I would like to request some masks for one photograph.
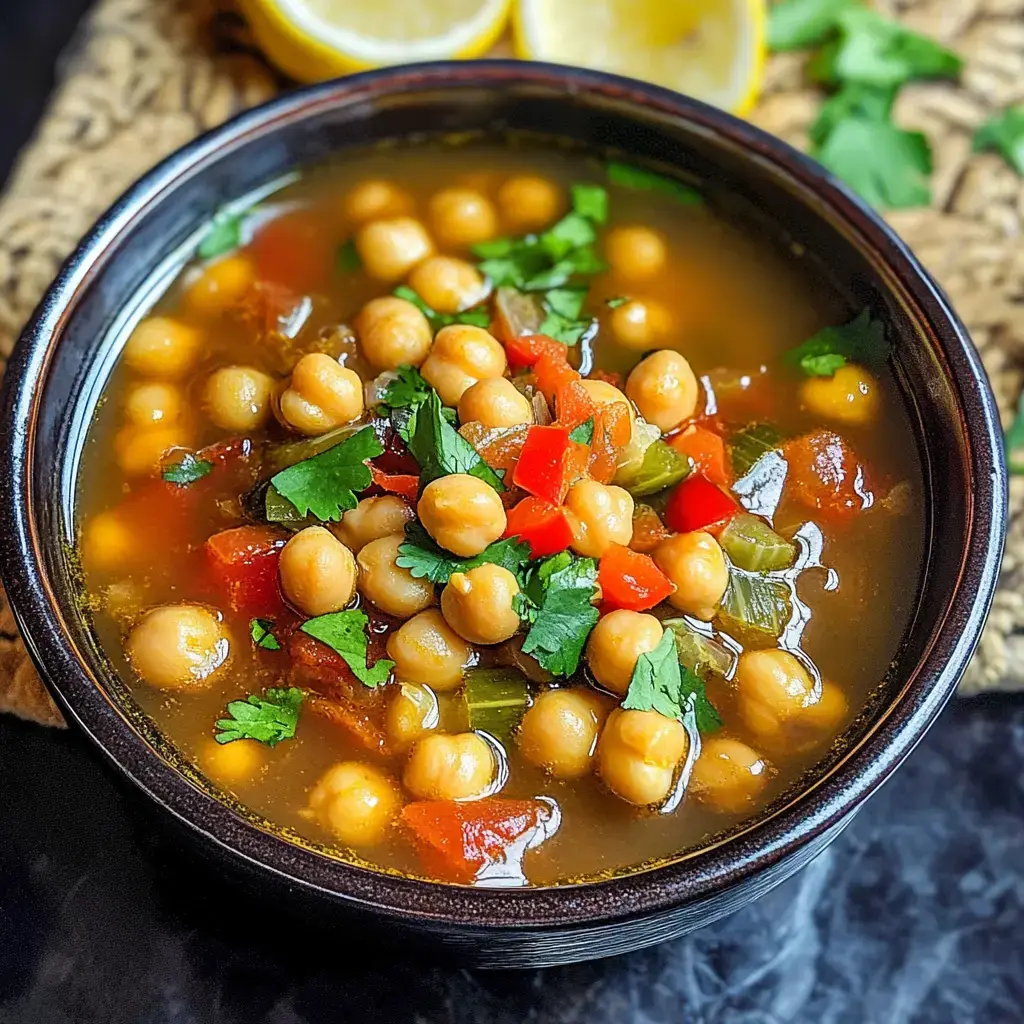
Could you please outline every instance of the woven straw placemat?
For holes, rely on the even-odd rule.
[[[219,0],[99,0],[63,64],[60,85],[32,143],[24,150],[0,207],[0,359],[6,359],[20,329],[63,260],[96,217],[139,175],[189,139],[286,87],[250,47],[241,21]],[[982,354],[1007,424],[1024,377],[1024,188],[1019,178],[994,154],[971,155],[972,131],[995,110],[1024,100],[1024,0],[908,0],[893,4],[882,1],[879,8],[956,49],[967,61],[960,83],[919,84],[901,91],[895,117],[904,127],[923,129],[931,139],[936,161],[933,208],[893,213],[889,219],[950,294]],[[1011,526],[1000,590],[981,646],[961,691],[1024,688],[1024,597],[1017,590],[1024,572],[1024,479],[1011,485]],[[752,120],[801,148],[821,95],[804,84],[802,55],[787,54],[770,60],[766,92]],[[10,609],[0,593],[0,709],[48,724],[63,724],[58,711],[42,687],[18,637]]]

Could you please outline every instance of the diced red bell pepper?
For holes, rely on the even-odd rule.
[[[558,553],[568,548],[573,540],[572,529],[566,516],[564,508],[535,497],[525,497],[507,513],[507,527],[504,537],[517,537],[529,544],[532,559]]]
[[[599,558],[598,581],[602,594],[602,603],[609,608],[642,611],[652,608],[664,600],[674,591],[675,587],[649,556],[633,551],[622,545],[614,544]]]
[[[329,231],[325,232],[323,217],[308,209],[299,209],[277,217],[258,229],[248,249],[257,269],[258,279],[282,285],[303,295],[323,289],[329,283],[334,264],[334,252],[336,241]]]
[[[628,407],[623,402],[615,402],[608,405],[602,405],[595,416],[595,428],[591,446],[591,455],[589,473],[592,478],[602,483],[607,483],[612,480],[617,469],[620,451],[630,441],[632,426]]]
[[[440,879],[463,883],[473,882],[482,868],[504,856],[511,845],[539,827],[549,812],[541,801],[490,797],[471,802],[459,802],[442,800],[413,802],[405,806],[401,815],[404,823],[412,831],[421,860],[427,872]]]
[[[713,530],[726,524],[741,509],[736,501],[718,487],[700,475],[692,474],[675,487],[669,497],[664,516],[666,525],[674,531],[684,533],[700,530]]]
[[[545,353],[567,363],[567,346],[544,335],[522,335],[506,341],[505,346],[506,354],[511,367],[515,369],[526,367],[532,367]]]
[[[285,610],[278,582],[278,564],[280,552],[287,540],[287,536],[275,528],[255,525],[225,530],[213,535],[206,541],[205,550],[215,586],[226,595],[228,603],[233,611],[253,616],[273,618]]]
[[[789,441],[782,450],[788,465],[785,487],[801,503],[835,520],[845,519],[869,505],[872,487],[865,468],[843,438],[829,430],[820,430]]]
[[[558,425],[571,430],[584,423],[596,414],[598,408],[596,404],[578,380],[572,380],[561,386],[558,390],[555,397],[555,406]]]
[[[692,460],[695,470],[714,484],[728,486],[732,480],[724,439],[717,433],[703,426],[692,424],[670,439],[671,446]]]
[[[565,497],[570,483],[570,476],[576,464],[574,444],[569,437],[569,431],[557,426],[531,426],[528,431],[519,460],[514,469],[512,479],[514,484],[531,494],[555,505],[561,504]]]
[[[581,375],[569,365],[564,356],[556,356],[550,353],[543,353],[533,367],[533,371],[537,387],[544,395],[548,402],[552,403],[559,389],[567,383],[581,379]]]
[[[386,492],[404,497],[411,501],[415,502],[419,492],[419,475],[389,474],[379,469],[371,462],[369,466],[374,484]]]

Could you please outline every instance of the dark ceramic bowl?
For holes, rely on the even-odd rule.
[[[67,263],[24,333],[7,371],[2,410],[2,574],[22,631],[44,678],[67,715],[128,778],[218,861],[265,891],[272,888],[296,906],[348,913],[472,964],[499,966],[554,964],[622,952],[679,935],[730,912],[781,882],[824,848],[911,751],[954,690],[978,641],[994,590],[1004,532],[1006,478],[996,409],[975,349],[939,289],[882,221],[813,162],[745,123],[669,91],[612,76],[545,65],[495,61],[415,66],[369,73],[291,93],[184,147],[139,182],[104,216]],[[927,565],[912,625],[875,713],[853,728],[844,749],[807,786],[728,838],[665,864],[604,881],[536,890],[480,890],[395,877],[332,860],[307,843],[293,843],[222,799],[187,767],[133,704],[96,645],[78,600],[72,542],[75,473],[82,437],[114,358],[117,319],[222,202],[248,192],[291,168],[355,146],[416,134],[525,132],[567,139],[591,150],[656,162],[709,183],[766,222],[781,240],[804,246],[809,274],[827,275],[857,306],[870,305],[890,320],[897,373],[917,435],[929,491]]]

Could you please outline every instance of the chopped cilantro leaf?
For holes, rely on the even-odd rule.
[[[164,480],[180,487],[188,486],[209,474],[213,468],[213,463],[203,459],[198,459],[193,455],[187,452],[178,462],[167,465],[163,470],[161,475]]]
[[[616,296],[607,299],[605,302],[606,306],[611,309],[616,309],[630,301],[628,297],[622,296]]]
[[[267,619],[253,618],[250,622],[250,633],[255,647],[268,650],[281,650],[281,645],[272,632],[274,624],[272,620]]]
[[[412,289],[407,286],[403,285],[395,289],[393,294],[398,297],[410,302],[418,308],[428,320],[433,331],[454,324],[466,324],[486,328],[490,323],[490,314],[484,309],[472,309],[453,314],[438,313],[431,307]]]
[[[821,42],[836,29],[839,14],[853,4],[856,0],[783,0],[769,8],[767,42],[770,49],[777,52],[807,48]]]
[[[844,325],[825,328],[785,354],[784,359],[787,364],[800,369],[809,376],[831,376],[850,359],[871,363],[883,362],[888,356],[889,347],[885,337],[885,328],[881,321],[872,319],[870,310],[865,309],[855,319]]]
[[[658,193],[669,196],[686,205],[697,205],[703,202],[701,195],[694,189],[670,177],[625,163],[613,161],[607,164],[608,179],[611,183],[625,188]]]
[[[407,429],[409,450],[421,468],[421,485],[425,486],[439,477],[457,473],[464,473],[476,476],[500,492],[505,489],[499,476],[492,470],[468,441],[459,434],[446,417],[439,396],[432,389],[426,400],[415,409],[413,418]]]
[[[568,345],[575,345],[593,323],[593,318],[579,318],[588,291],[584,288],[563,288],[549,290],[541,301],[546,315],[539,332]]]
[[[697,728],[702,732],[713,732],[723,724],[717,711],[707,698],[702,680],[689,668],[680,664],[673,630],[666,630],[655,649],[639,657],[625,698],[621,706],[628,710],[655,711],[669,718],[681,720],[691,707],[694,712]]]
[[[561,260],[574,250],[583,247],[592,245],[598,236],[590,219],[572,211],[538,237],[538,242],[553,261]]]
[[[840,123],[852,117],[874,122],[888,123],[896,93],[895,87],[880,87],[853,83],[844,86],[822,104],[818,117],[809,128],[809,134],[813,143],[821,147]]]
[[[973,151],[997,150],[1004,158],[1020,175],[1024,175],[1024,106],[1017,106],[1005,110],[997,114],[984,123],[975,134],[973,142]]]
[[[569,432],[569,439],[575,442],[590,445],[593,439],[595,424],[594,418],[592,416]]]
[[[251,695],[244,700],[231,701],[227,706],[228,717],[217,721],[215,725],[219,731],[214,738],[222,744],[241,739],[249,739],[264,743],[272,747],[280,742],[294,737],[300,708],[304,695],[302,690],[292,687],[285,689],[267,689],[262,697]]]
[[[380,404],[390,409],[408,408],[420,405],[428,398],[431,389],[427,383],[416,368],[404,363],[397,368],[397,377],[388,384],[381,397]]]
[[[232,212],[224,209],[217,212],[212,219],[208,229],[197,249],[197,255],[204,260],[209,260],[238,248],[241,243],[242,226],[250,211]]]
[[[597,573],[596,562],[590,558],[579,558],[564,552],[546,560],[532,573],[524,589],[525,598],[518,602],[520,613],[530,626],[522,647],[524,653],[532,655],[543,668],[555,675],[570,676],[576,671],[588,636],[598,619],[598,612],[591,602],[595,593]]]
[[[350,238],[339,246],[336,252],[335,263],[337,270],[342,273],[351,273],[359,270],[362,266],[362,261],[356,248],[354,240]]]
[[[608,195],[606,189],[599,185],[586,183],[576,183],[571,186],[572,207],[574,212],[598,224],[605,224],[608,214]]]
[[[383,448],[372,427],[365,427],[322,453],[288,467],[272,477],[271,482],[279,494],[293,504],[301,516],[311,513],[322,521],[339,521],[342,511],[355,508],[357,503],[356,494],[371,486],[372,476],[366,461],[383,453]]]
[[[487,563],[499,565],[517,575],[530,558],[530,549],[528,544],[515,538],[507,538],[493,543],[478,555],[467,559],[457,557],[439,547],[417,521],[406,526],[406,541],[400,546],[396,564],[406,569],[416,578],[428,578],[432,583],[445,584],[453,573],[464,573],[479,565]]]
[[[369,620],[363,611],[354,609],[329,613],[305,621],[300,627],[302,631],[327,645],[341,656],[360,682],[372,689],[388,681],[395,662],[381,658],[371,667],[367,666],[367,655],[368,643],[365,630]]]

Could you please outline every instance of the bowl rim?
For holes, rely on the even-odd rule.
[[[653,915],[711,896],[779,862],[846,819],[890,776],[921,738],[952,693],[977,644],[994,593],[1005,530],[1007,481],[997,409],[976,349],[940,289],[883,220],[815,162],[760,129],[705,104],[657,86],[601,72],[533,62],[488,60],[425,63],[373,70],[292,91],[245,112],[178,149],[133,184],[98,220],[62,267],[22,334],[6,369],[0,423],[8,441],[0,449],[0,478],[10,482],[0,498],[0,528],[10,541],[0,551],[0,573],[24,640],[48,687],[67,715],[129,780],[194,833],[243,862],[285,882],[388,917],[425,926],[519,929],[588,927]],[[530,85],[570,93],[593,93],[619,104],[686,121],[697,130],[718,135],[757,161],[771,164],[827,208],[865,246],[879,255],[893,279],[883,287],[904,293],[913,304],[917,321],[929,327],[953,389],[965,442],[968,480],[966,539],[956,582],[933,642],[878,721],[827,774],[766,819],[731,838],[673,862],[603,880],[533,889],[476,889],[395,876],[340,862],[265,832],[192,783],[163,759],[127,724],[108,696],[96,685],[69,636],[63,635],[60,608],[46,575],[31,486],[35,429],[45,375],[62,328],[116,239],[146,210],[172,192],[177,180],[216,162],[219,152],[327,107],[388,92]]]

